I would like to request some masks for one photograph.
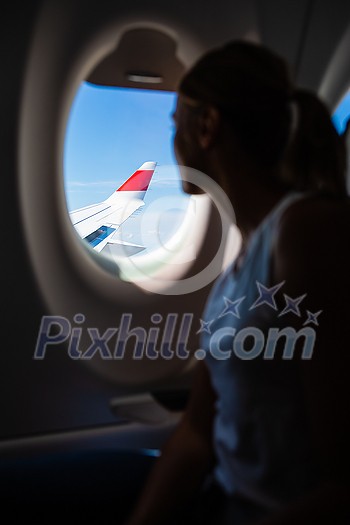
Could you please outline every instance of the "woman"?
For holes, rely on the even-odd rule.
[[[174,143],[178,163],[208,174],[225,191],[231,201],[242,236],[242,250],[235,262],[217,281],[208,300],[204,317],[211,327],[201,340],[208,357],[200,364],[190,400],[181,422],[165,447],[128,525],[170,523],[176,513],[178,523],[263,523],[267,525],[317,522],[326,516],[334,523],[347,523],[348,473],[350,467],[347,376],[348,352],[347,306],[350,289],[350,214],[345,182],[345,144],[333,128],[328,111],[316,96],[293,85],[283,60],[264,48],[247,42],[234,42],[206,54],[181,80],[175,116],[176,132]],[[252,334],[263,334],[265,342],[274,333],[274,343],[253,358],[247,358],[249,343],[238,352],[234,338],[240,331],[254,328]],[[295,337],[296,332],[307,326],[313,347],[305,351],[305,337]],[[288,336],[276,339],[276,330],[287,329],[295,341],[286,349]],[[212,344],[211,335],[223,329],[226,335]],[[184,182],[185,191],[195,193],[199,189]]]

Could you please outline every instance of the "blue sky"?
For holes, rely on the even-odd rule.
[[[83,82],[73,103],[67,127],[64,160],[65,186],[69,211],[102,200],[108,196],[145,161],[156,161],[159,166],[176,164],[172,146],[173,136],[173,125],[170,117],[175,108],[176,98],[175,93],[126,89],[97,87]],[[162,178],[158,168],[153,179],[152,190],[161,190]],[[174,183],[174,189],[179,190],[179,183]],[[173,173],[177,173],[176,167]]]
[[[154,236],[156,228],[167,237],[176,230],[188,203],[188,196],[182,192],[178,170],[173,151],[173,141],[174,127],[171,117],[176,105],[176,97],[174,93],[147,90],[98,87],[84,82],[77,92],[68,121],[65,143],[64,158],[64,178],[68,211],[102,201],[111,194],[141,165],[147,161],[156,161],[158,164],[145,199],[146,205],[143,209],[142,216],[150,205],[157,201],[159,214],[152,223],[152,217],[149,213],[147,219],[148,229],[142,236]],[[129,219],[121,229],[119,236],[129,241],[140,242],[140,220],[138,215]],[[146,242],[153,242],[154,239],[149,237]],[[154,204],[151,210],[155,213]]]

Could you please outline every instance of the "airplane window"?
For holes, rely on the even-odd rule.
[[[172,92],[95,86],[84,81],[77,93],[70,113],[65,140],[64,159],[64,178],[67,206],[72,224],[86,246],[115,263],[116,273],[123,280],[135,282],[148,291],[161,291],[178,283],[196,260],[199,246],[206,233],[206,221],[209,215],[210,198],[206,195],[189,196],[183,192],[179,170],[173,152],[173,128],[172,117],[176,102],[176,94]],[[217,261],[224,248],[220,248],[211,267],[209,261],[205,271],[199,278],[199,284],[192,283],[195,289],[205,286],[217,276],[211,273],[214,266],[220,271]],[[239,248],[238,232],[234,231],[228,257],[224,260],[223,265],[229,264]],[[183,282],[180,293],[191,291],[188,283]],[[220,247],[224,247],[225,239],[222,235]],[[221,195],[216,202],[224,201]]]
[[[183,193],[179,170],[173,152],[173,128],[172,117],[176,102],[176,94],[172,92],[96,86],[84,81],[78,91],[73,104],[67,126],[64,154],[64,178],[67,206],[71,221],[76,231],[89,248],[116,263],[118,276],[124,280],[141,283],[141,287],[151,291],[158,291],[180,279],[196,259],[198,244],[205,234],[205,220],[208,215],[209,198],[205,195],[191,196]],[[213,277],[204,276],[197,288],[208,283]],[[240,245],[235,232],[235,248],[229,254],[234,254]]]

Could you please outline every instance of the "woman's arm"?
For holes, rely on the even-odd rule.
[[[215,395],[212,389],[208,372],[205,363],[199,362],[197,371],[189,402],[183,417],[172,437],[168,440],[156,465],[151,473],[137,506],[126,525],[154,525],[166,523],[176,510],[187,502],[199,489],[205,478],[210,472],[214,463],[214,454],[212,440],[212,431],[214,412]]]
[[[274,279],[276,283],[284,281],[283,292],[292,298],[296,298],[306,293],[302,306],[312,312],[322,311],[317,320],[320,325],[308,324],[317,332],[312,358],[308,360],[301,360],[298,356],[313,447],[314,459],[321,469],[319,486],[273,519],[266,521],[266,525],[310,524],[328,518],[328,523],[350,523],[350,447],[350,384],[349,379],[350,359],[350,214],[348,205],[325,200],[310,202],[305,200],[295,204],[288,209],[282,220],[274,252]],[[287,321],[297,330],[301,329],[303,320],[292,313]],[[346,514],[348,521],[343,521]]]

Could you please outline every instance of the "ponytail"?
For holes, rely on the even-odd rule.
[[[301,191],[318,191],[332,196],[347,197],[346,182],[346,150],[345,141],[337,132],[332,122],[327,108],[316,95],[309,91],[302,89],[297,89],[291,99],[291,103],[296,105],[296,118],[295,129],[291,131],[291,135],[285,156],[285,169],[284,174],[287,178],[286,182],[294,188]]]

